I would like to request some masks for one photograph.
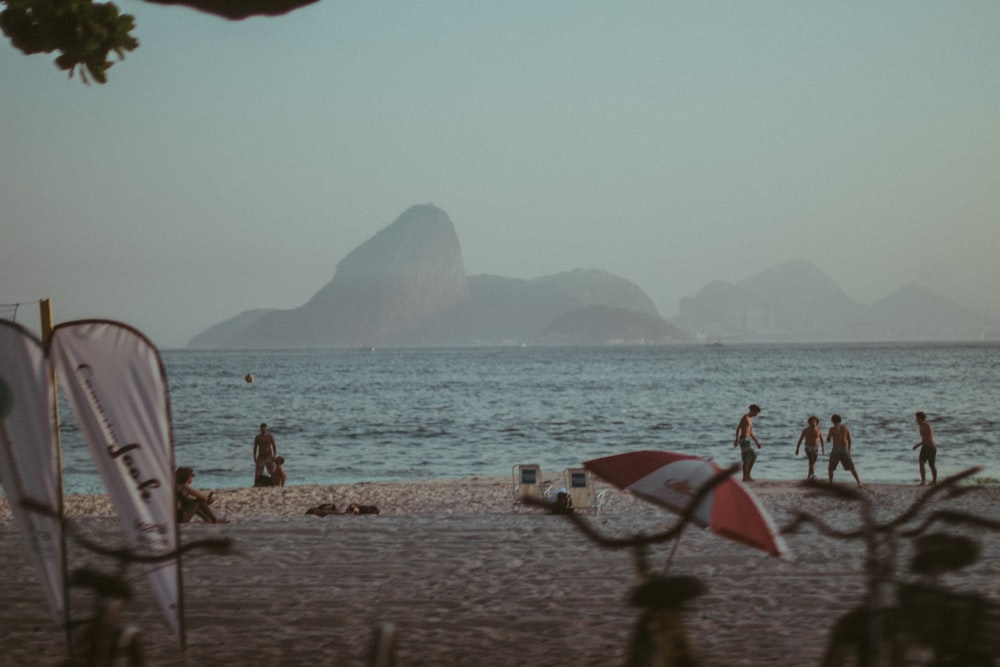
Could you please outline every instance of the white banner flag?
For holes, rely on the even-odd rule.
[[[141,333],[121,323],[89,319],[55,326],[50,346],[50,354],[111,499],[131,548],[140,554],[159,555],[177,550],[178,544],[174,488],[174,462],[170,410],[166,376],[158,351]],[[147,566],[147,578],[174,632],[184,641],[179,557],[161,564]]]
[[[49,366],[46,362],[41,343],[29,332],[15,323],[0,320],[0,481],[14,517],[27,542],[29,553],[36,562],[45,596],[59,625],[65,623],[66,604],[64,548],[61,521],[61,495],[59,463],[56,440],[53,385]],[[20,503],[27,498],[46,508],[52,516],[25,510]]]

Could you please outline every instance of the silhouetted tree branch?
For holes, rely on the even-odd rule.
[[[278,16],[318,1],[319,0],[145,0],[154,4],[187,6],[200,11],[232,20],[240,20],[253,16]]]
[[[4,8],[0,15],[0,27],[15,47],[27,55],[60,52],[55,62],[58,67],[69,72],[70,78],[79,66],[82,80],[86,83],[91,79],[102,84],[107,82],[107,71],[114,63],[108,58],[113,52],[120,60],[140,45],[131,33],[135,27],[134,17],[128,14],[120,14],[117,6],[110,2],[96,3],[91,0],[0,0]],[[181,5],[231,20],[238,20],[257,15],[276,16],[313,3],[318,0],[146,0],[155,4]]]
[[[82,79],[87,84],[88,76],[99,83],[106,83],[107,71],[113,64],[108,58],[112,51],[122,60],[126,51],[131,51],[138,47],[138,41],[130,33],[136,27],[132,15],[121,15],[113,3],[95,3],[90,0],[5,0],[6,7],[0,14],[0,27],[10,39],[13,45],[27,55],[59,51],[60,55],[54,60],[57,66],[72,75],[79,65]]]

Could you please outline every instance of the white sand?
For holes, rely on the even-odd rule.
[[[625,602],[626,591],[635,581],[629,553],[603,550],[591,544],[563,518],[532,510],[513,513],[508,479],[465,480],[221,490],[216,509],[232,522],[225,525],[184,524],[183,540],[222,535],[236,540],[237,554],[189,557],[183,563],[189,648],[183,659],[143,581],[134,582],[138,593],[125,614],[143,630],[147,654],[155,665],[363,665],[366,659],[373,623],[382,618],[396,623],[398,665],[622,665],[635,612]],[[778,560],[694,528],[683,537],[671,571],[700,577],[709,590],[692,605],[686,619],[700,655],[707,665],[818,665],[832,620],[860,602],[864,545],[833,541],[810,529],[786,538],[797,559]],[[62,632],[51,618],[6,505],[0,499],[0,549],[6,576],[0,600],[0,665],[56,665],[67,656]],[[852,504],[810,496],[791,482],[757,482],[752,488],[781,526],[798,506],[820,514],[843,529],[857,524]],[[596,526],[609,533],[651,532],[672,523],[671,514],[624,494],[611,492]],[[964,572],[948,576],[948,585],[1000,598],[1000,535],[984,535],[983,558]],[[67,514],[90,535],[117,543],[117,527],[105,496],[78,496],[67,499]],[[869,489],[886,518],[898,512],[921,491],[915,486],[875,485]],[[990,486],[945,504],[1000,518],[1000,487]],[[381,516],[306,516],[306,508],[331,501],[341,507],[353,502],[380,506]],[[96,559],[72,548],[71,566]],[[669,544],[657,549],[653,563],[665,563]],[[84,598],[72,603],[77,618],[87,611]]]

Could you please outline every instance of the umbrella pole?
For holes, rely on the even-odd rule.
[[[668,571],[671,565],[678,546],[683,533],[682,529],[678,534],[674,541],[670,551],[664,571]]]

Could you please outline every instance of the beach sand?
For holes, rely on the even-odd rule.
[[[183,524],[182,541],[211,536],[233,537],[237,551],[229,555],[191,555],[183,563],[188,647],[183,657],[144,581],[135,581],[136,596],[126,609],[127,619],[141,628],[148,659],[155,665],[364,665],[377,620],[395,623],[397,665],[622,665],[636,612],[625,601],[635,577],[629,552],[603,550],[587,541],[567,520],[532,508],[513,512],[510,479],[220,489],[216,509],[231,521],[225,525]],[[795,559],[775,559],[697,528],[686,531],[675,555],[671,573],[699,576],[708,591],[692,603],[686,619],[699,655],[706,665],[819,665],[833,619],[859,603],[863,590],[864,545],[833,540],[809,528],[786,538]],[[0,499],[0,556],[5,564],[0,609],[0,665],[56,665],[66,657],[65,640],[44,603],[36,576],[4,500]],[[810,495],[794,482],[762,481],[751,487],[779,525],[785,525],[798,507],[818,514],[841,529],[857,526],[854,504]],[[617,535],[658,530],[673,524],[673,514],[611,489],[601,514],[591,519],[601,531]],[[984,534],[982,559],[967,569],[944,579],[952,588],[1000,597],[1000,535]],[[68,497],[66,514],[88,535],[120,545],[110,505],[104,496]],[[868,488],[883,519],[894,516],[922,491],[916,486],[874,485]],[[975,493],[938,503],[1000,518],[1000,486],[983,486]],[[380,516],[307,516],[306,508],[332,502],[342,508],[353,502],[379,506]],[[71,547],[71,566],[104,561]],[[653,564],[665,564],[670,544],[656,547]],[[74,617],[85,615],[87,599],[73,598]]]

